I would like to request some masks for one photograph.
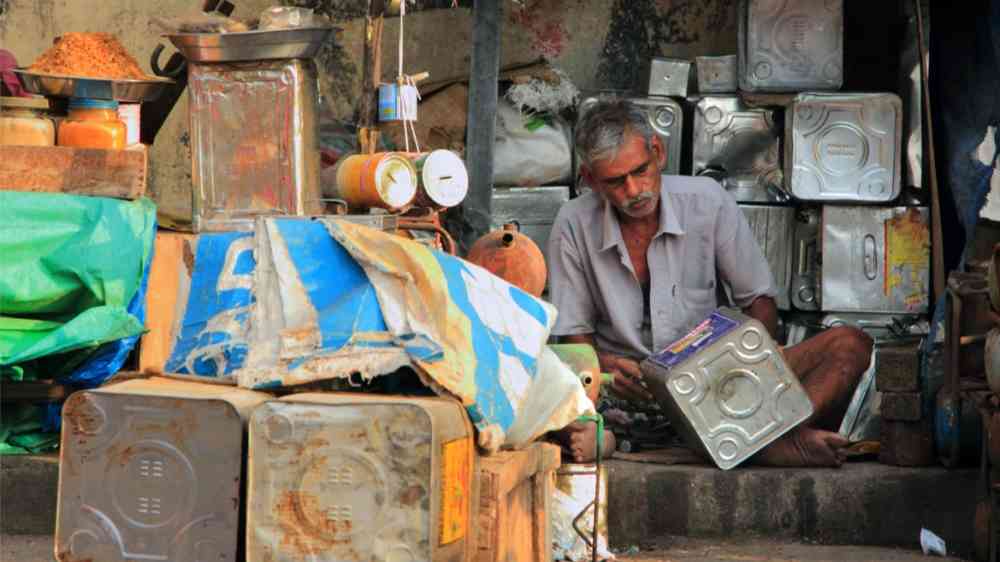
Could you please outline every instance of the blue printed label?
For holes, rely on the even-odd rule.
[[[737,321],[714,311],[710,316],[682,338],[673,343],[660,352],[650,357],[651,361],[668,369],[672,368],[725,336],[740,325]]]

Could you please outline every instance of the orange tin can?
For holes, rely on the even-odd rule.
[[[401,153],[386,152],[367,155],[356,154],[344,157],[336,165],[334,184],[326,188],[325,197],[344,200],[349,207],[357,209],[380,208],[391,210],[403,209],[413,201],[417,190],[417,173],[415,167],[407,156]]]

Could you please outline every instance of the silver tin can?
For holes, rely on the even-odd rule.
[[[519,226],[519,231],[533,240],[546,256],[549,237],[555,219],[561,206],[569,201],[569,186],[542,186],[540,187],[510,188],[497,188],[493,189],[492,205],[493,229],[499,229],[505,223],[516,222]]]
[[[475,544],[470,518],[478,490],[475,467],[473,433],[465,411],[458,401],[442,398],[383,396],[359,393],[301,393],[265,403],[253,413],[249,428],[246,562],[271,562],[313,560],[436,560],[459,562],[471,559]]]
[[[72,395],[64,405],[55,542],[57,560],[199,560],[236,561],[241,517],[244,427],[252,409],[271,396],[233,386],[153,378],[131,380]]]
[[[684,97],[688,95],[693,71],[691,61],[681,59],[662,57],[652,57],[644,67],[638,92],[645,95],[656,96],[671,96]]]
[[[193,190],[193,231],[252,230],[254,217],[262,215],[320,215],[323,209],[319,178],[317,70],[311,60],[287,60],[189,65],[189,102]]]
[[[810,416],[814,410],[810,400],[764,327],[759,321],[729,309],[719,309],[685,337],[643,361],[641,366],[649,389],[671,417],[689,444],[701,451],[723,469],[735,467]]]
[[[929,286],[930,244],[928,210],[923,207],[904,207],[882,208],[847,206],[824,206],[823,211],[822,242],[822,307],[824,311],[921,314],[927,311]]]
[[[850,326],[861,330],[876,340],[892,340],[901,338],[926,336],[929,331],[929,322],[925,319],[918,315],[895,314],[838,312],[825,314],[821,321],[823,327],[827,329],[842,326]]]
[[[892,93],[860,94],[837,94],[805,93],[797,96],[786,113],[785,160],[787,189],[796,198],[807,201],[888,203],[896,199],[901,191],[900,170],[900,143],[902,127],[902,108],[900,98]]]
[[[735,93],[738,89],[738,81],[737,77],[738,61],[737,55],[725,55],[723,56],[710,56],[696,57],[697,88],[699,93]]]
[[[639,97],[622,95],[610,92],[603,92],[586,96],[579,102],[577,114],[581,117],[599,101],[608,99],[623,98],[627,99],[644,110],[649,120],[650,125],[659,137],[665,149],[667,158],[662,173],[669,175],[677,175],[680,169],[683,125],[683,112],[679,103],[671,98],[657,96]],[[574,176],[577,180],[577,193],[589,190],[580,179],[579,171],[580,163],[574,150]]]
[[[741,0],[739,8],[739,84],[741,90],[753,92],[793,92],[805,90],[838,90],[843,82],[843,0]]]
[[[790,295],[793,308],[804,311],[820,311],[822,294],[820,285],[821,269],[821,260],[820,227],[821,217],[819,209],[811,208],[799,208],[796,213],[796,219],[794,231],[794,239],[795,249],[793,255],[793,269]]]
[[[782,188],[782,175],[779,160],[779,132],[774,122],[774,115],[772,110],[746,107],[737,96],[712,96],[700,98],[695,107],[694,116],[692,155],[693,174],[713,177],[740,202],[783,202],[788,199]]]
[[[794,249],[795,209],[788,206],[762,205],[749,205],[741,204],[740,206],[758,243],[761,247],[775,281],[777,290],[776,303],[780,310],[790,310],[790,289],[792,278],[793,257]]]

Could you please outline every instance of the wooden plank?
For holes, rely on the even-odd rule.
[[[5,402],[53,402],[63,400],[72,392],[72,388],[50,381],[16,381],[0,380],[0,401]]]
[[[125,150],[110,150],[63,147],[0,146],[0,190],[34,192],[58,193],[131,199],[142,197],[145,193],[148,173],[148,150],[145,144]]]
[[[195,235],[161,230],[156,234],[153,259],[150,269],[146,299],[146,327],[148,331],[141,337],[139,353],[139,371],[151,373],[163,373],[165,365],[171,351],[174,338],[174,326],[177,321],[180,308],[185,303],[179,302],[187,291],[181,289],[190,283],[190,273],[193,266]]]

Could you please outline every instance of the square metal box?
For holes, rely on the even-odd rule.
[[[652,57],[644,67],[641,77],[641,82],[638,93],[654,96],[671,96],[684,97],[688,95],[693,70],[691,61],[681,59],[662,57]]]
[[[926,312],[928,305],[930,258],[930,241],[928,211],[926,207],[896,207],[882,208],[828,205],[823,208],[822,239],[822,310],[844,312],[876,312],[918,314]]]
[[[682,339],[644,360],[641,366],[649,389],[669,415],[689,444],[701,451],[723,470],[736,466],[810,416],[814,409],[795,375],[786,364],[778,348],[760,322],[733,310],[718,309]]]
[[[253,414],[249,427],[247,537],[246,558],[248,562],[320,560],[426,560],[461,562],[471,559],[476,544],[470,519],[478,488],[475,474],[473,432],[464,409],[457,400],[350,393],[303,393],[264,403]]]
[[[798,94],[786,114],[785,156],[786,188],[796,198],[808,201],[889,203],[899,196],[901,188],[901,161],[900,146],[902,126],[902,108],[900,98],[892,93],[858,94],[812,94]]]
[[[231,386],[155,378],[131,380],[72,395],[64,404],[55,541],[56,559],[115,561],[154,560],[185,562],[194,560],[237,561],[241,514],[242,476],[245,441],[245,421],[253,408],[271,396]]]
[[[311,60],[287,60],[189,65],[189,102],[193,190],[193,231],[252,230],[254,217],[262,215],[321,215],[323,208],[319,180],[317,71]]]
[[[753,92],[793,92],[805,90],[838,90],[843,82],[843,0],[741,0],[738,13],[739,23],[738,49],[739,55],[739,84],[741,90]]]
[[[792,279],[792,259],[794,248],[795,208],[787,206],[765,205],[750,205],[740,204],[741,208],[757,241],[760,245],[775,281],[778,292],[776,302],[779,310],[790,310],[790,286]]]
[[[738,55],[726,55],[722,56],[714,56],[696,57],[695,62],[698,88],[698,92],[703,94],[710,93],[735,93],[738,89],[738,81],[737,77],[738,63]]]
[[[700,99],[695,106],[692,157],[693,175],[707,175],[716,179],[740,202],[781,202],[787,199],[782,187],[782,175],[779,160],[779,132],[774,122],[774,115],[771,110],[746,107],[737,96],[708,96]]]
[[[500,228],[504,223],[515,222],[519,225],[519,231],[533,240],[547,258],[547,246],[553,223],[562,205],[569,201],[569,186],[541,186],[539,187],[511,188],[497,188],[493,189],[492,205],[493,228]]]

